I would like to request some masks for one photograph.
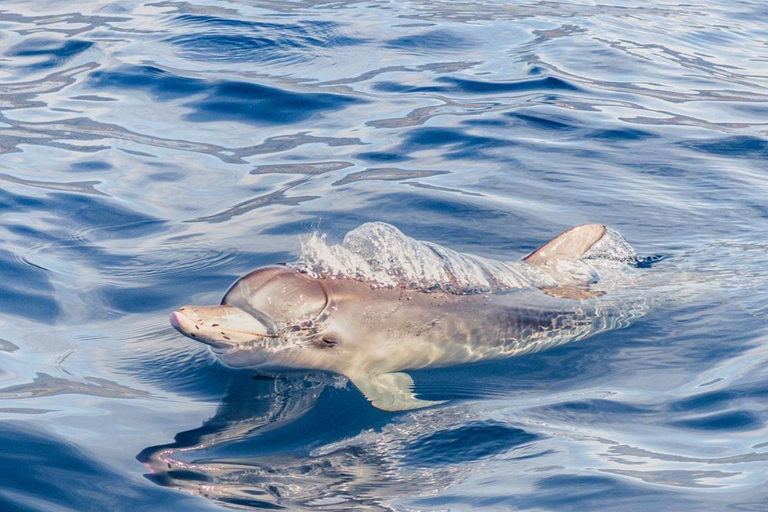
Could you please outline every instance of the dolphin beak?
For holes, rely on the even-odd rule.
[[[182,326],[183,321],[187,319],[180,313],[175,311],[170,314],[170,323],[177,331],[182,331]]]
[[[181,333],[195,340],[206,344],[216,349],[232,349],[243,343],[276,336],[269,333],[269,329],[252,315],[236,307],[227,305],[210,307],[194,306],[185,306],[170,314],[170,324]]]
[[[213,337],[208,333],[206,329],[201,329],[202,322],[198,315],[191,313],[185,308],[181,308],[180,310],[172,312],[170,316],[170,324],[178,331],[188,337],[217,349],[225,349],[234,347],[236,345],[222,338],[222,336]]]

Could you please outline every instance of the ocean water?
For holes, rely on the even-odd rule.
[[[759,511],[768,509],[768,10],[760,1],[402,1],[2,0],[0,10],[0,510],[4,512],[286,510],[449,511]],[[632,269],[632,298],[648,306],[627,325],[574,343],[514,358],[412,372],[419,397],[448,402],[438,407],[397,414],[374,409],[344,378],[318,372],[292,372],[273,376],[223,367],[208,351],[170,328],[168,314],[183,303],[216,304],[234,279],[258,266],[301,259],[303,239],[320,232],[331,246],[362,224],[376,221],[395,226],[410,238],[494,260],[515,261],[566,228],[586,222],[606,223],[626,238],[642,258]]]

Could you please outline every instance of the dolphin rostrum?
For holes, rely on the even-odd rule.
[[[317,369],[344,374],[378,408],[391,411],[414,409],[442,403],[417,398],[413,392],[413,379],[402,370],[452,365],[527,353],[558,345],[623,325],[626,319],[611,314],[610,308],[593,300],[601,295],[584,284],[560,278],[553,285],[482,293],[452,293],[438,286],[430,290],[398,286],[374,286],[369,282],[355,278],[318,276],[284,265],[259,268],[241,278],[228,290],[219,306],[204,307],[185,306],[171,314],[170,323],[181,333],[207,345],[224,364],[231,367]],[[606,228],[598,223],[572,228],[548,242],[516,264],[546,274],[555,275],[565,262],[583,263],[585,256],[606,235]]]

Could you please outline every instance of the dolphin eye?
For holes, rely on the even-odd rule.
[[[328,337],[327,336],[322,338],[322,340],[323,346],[328,347],[332,347],[338,345],[338,341],[334,338]]]

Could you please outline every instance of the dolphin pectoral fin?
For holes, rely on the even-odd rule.
[[[563,286],[558,287],[544,288],[540,290],[549,295],[558,298],[581,300],[585,300],[590,299],[604,295],[605,291],[595,291],[584,288]]]
[[[429,401],[416,398],[413,393],[413,379],[406,373],[396,372],[398,373],[370,374],[347,376],[353,383],[375,407],[388,411],[397,411],[417,409],[440,404],[445,401]]]

